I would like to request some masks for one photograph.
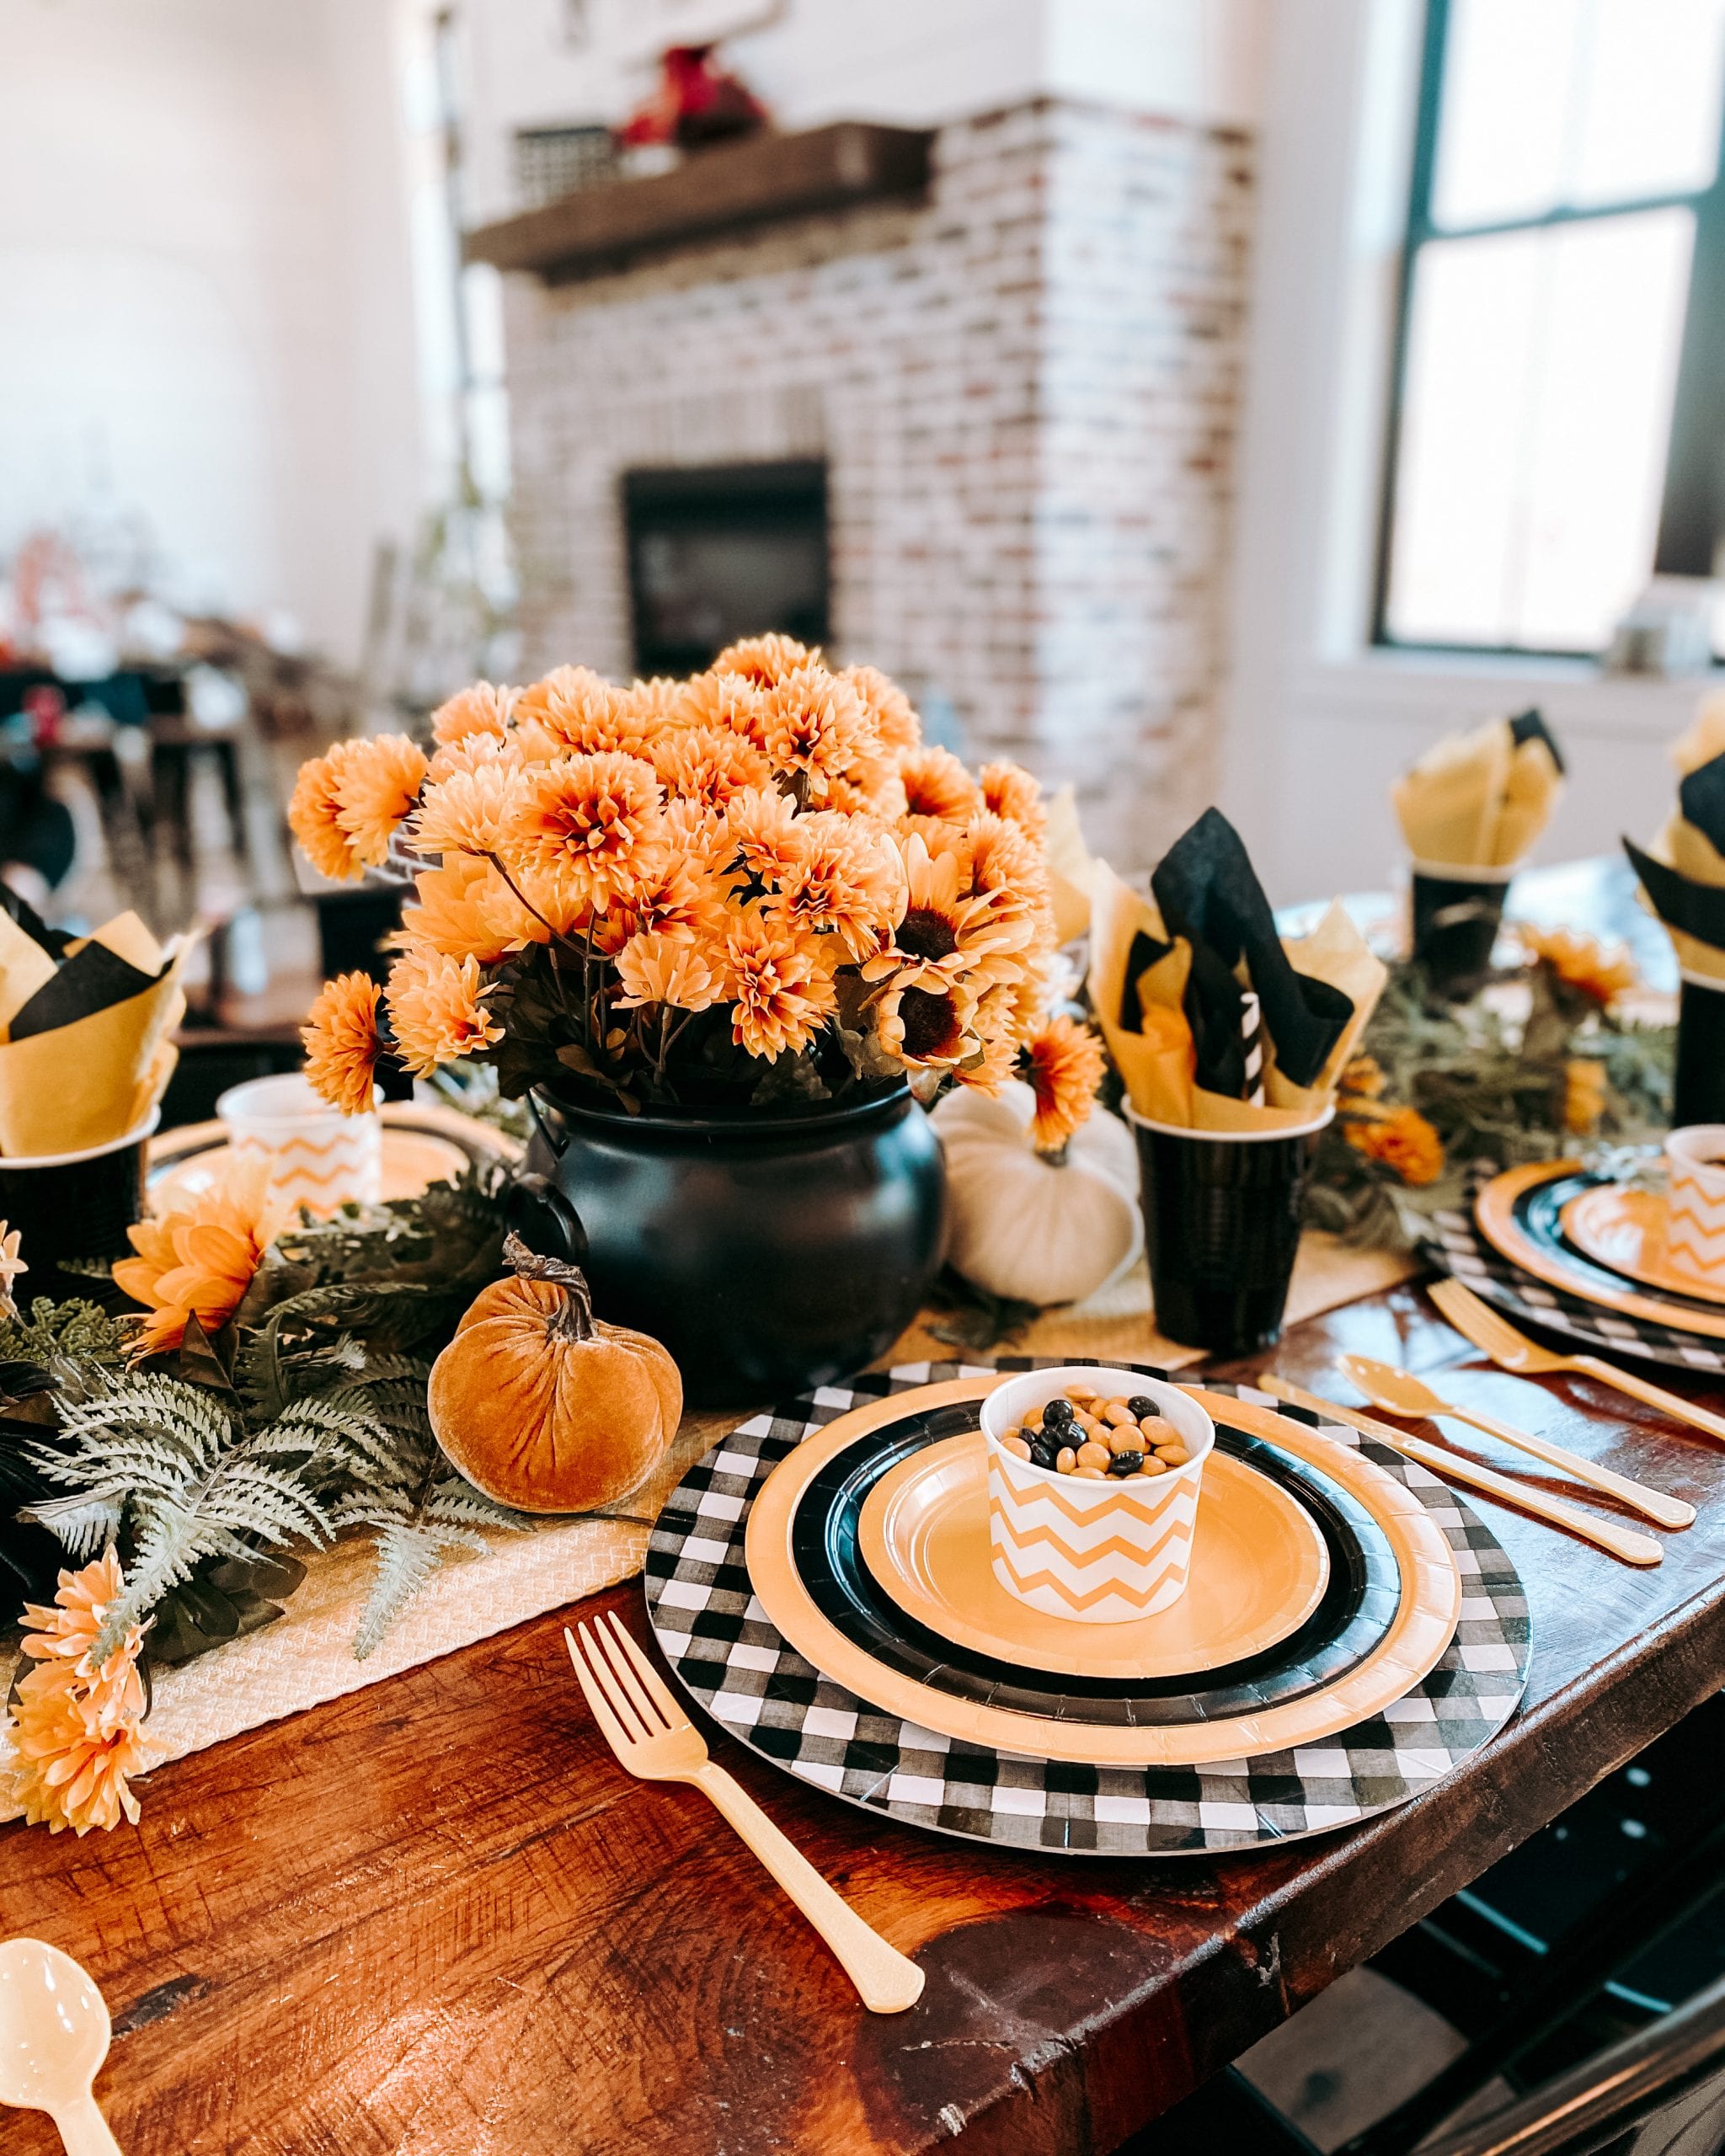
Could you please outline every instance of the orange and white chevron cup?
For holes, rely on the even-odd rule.
[[[1147,1617],[1173,1604],[1184,1591],[1189,1575],[1203,1466],[1215,1444],[1214,1424],[1201,1406],[1178,1388],[1131,1371],[1085,1365],[1033,1371],[996,1387],[982,1405],[981,1424],[988,1453],[991,1570],[1005,1591],[1044,1614],[1089,1624],[1122,1623]],[[1074,1385],[1106,1396],[1152,1397],[1192,1455],[1187,1465],[1162,1476],[1093,1481],[1040,1468],[1008,1451],[998,1440],[1002,1433]]]
[[[349,1117],[321,1100],[303,1075],[290,1074],[249,1081],[223,1093],[216,1103],[237,1163],[268,1162],[267,1199],[273,1209],[291,1217],[302,1204],[318,1216],[328,1217],[347,1203],[377,1203],[382,1187],[382,1124],[377,1111]]]
[[[1710,1289],[1725,1289],[1725,1124],[1698,1124],[1672,1130],[1664,1146],[1669,1176],[1664,1235],[1664,1262],[1670,1271]]]

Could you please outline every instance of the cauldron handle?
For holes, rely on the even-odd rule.
[[[515,1175],[505,1198],[505,1225],[521,1236],[536,1255],[556,1258],[572,1264],[583,1264],[588,1252],[588,1239],[577,1210],[564,1193],[548,1178],[537,1172],[525,1171]]]

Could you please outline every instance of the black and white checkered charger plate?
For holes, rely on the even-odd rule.
[[[1606,1309],[1539,1281],[1499,1253],[1477,1229],[1471,1209],[1474,1195],[1496,1170],[1482,1166],[1470,1182],[1467,1209],[1438,1213],[1425,1246],[1433,1261],[1487,1299],[1541,1329],[1567,1339],[1587,1352],[1606,1351],[1705,1374],[1725,1374],[1725,1343]]]
[[[800,1442],[860,1403],[932,1382],[1038,1364],[1016,1358],[994,1365],[925,1364],[861,1377],[750,1420],[716,1445],[672,1493],[650,1540],[644,1575],[649,1619],[670,1667],[697,1701],[740,1741],[791,1773],[841,1798],[907,1823],[996,1845],[1071,1854],[1136,1856],[1213,1852],[1284,1841],[1351,1823],[1425,1791],[1487,1742],[1514,1713],[1525,1680],[1530,1641],[1525,1593],[1509,1555],[1470,1507],[1434,1475],[1342,1426],[1317,1425],[1402,1481],[1429,1509],[1455,1550],[1464,1591],[1457,1635],[1429,1677],[1383,1714],[1311,1746],[1194,1769],[1114,1769],[1044,1761],[958,1742],[876,1709],[825,1677],[788,1644],[751,1594],[743,1545],[749,1506],[773,1467]],[[1279,1403],[1245,1390],[1242,1395],[1276,1411]]]

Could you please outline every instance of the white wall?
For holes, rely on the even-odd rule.
[[[1261,101],[1265,0],[726,0],[731,15],[771,15],[771,20],[729,40],[725,56],[788,130],[850,117],[920,125],[975,116],[1048,92],[1179,118],[1250,124]],[[516,126],[574,121],[617,122],[648,93],[654,76],[649,56],[697,0],[586,0],[587,42],[571,44],[562,0],[467,0],[462,16],[471,125],[467,146],[469,221],[506,216],[515,206],[510,138]]]
[[[62,520],[104,468],[121,505],[145,512],[165,554],[185,571],[190,596],[247,611],[287,607],[314,641],[346,659],[356,653],[374,537],[409,529],[420,483],[411,307],[398,123],[395,0],[3,0],[0,70],[0,560],[33,525]]]
[[[1419,0],[1271,0],[1245,424],[1241,447],[1224,805],[1240,824],[1277,900],[1384,884],[1399,849],[1386,792],[1396,775],[1449,726],[1541,705],[1569,751],[1569,788],[1535,858],[1616,851],[1621,833],[1650,836],[1669,808],[1674,776],[1660,747],[1685,725],[1699,692],[1696,684],[1609,680],[1576,662],[1503,661],[1373,650],[1367,641],[1397,263],[1405,211],[1421,12]]]

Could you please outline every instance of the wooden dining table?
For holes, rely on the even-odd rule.
[[[927,1971],[921,2002],[898,2016],[868,2015],[830,1955],[717,1813],[693,1790],[634,1781],[614,1761],[571,1678],[559,1612],[156,1770],[140,1825],[79,1840],[17,1825],[0,1830],[0,1931],[51,1940],[84,1963],[111,2003],[115,2039],[97,2091],[129,2156],[751,2156],[923,2152],[953,2142],[977,2156],[1085,2156],[1117,2145],[1550,1820],[1725,1683],[1725,1448],[1583,1377],[1526,1382],[1494,1371],[1445,1324],[1411,1278],[1292,1326],[1269,1355],[1210,1374],[1247,1380],[1260,1367],[1347,1400],[1334,1364],[1347,1348],[1444,1376],[1456,1399],[1506,1416],[1696,1504],[1697,1519],[1644,1572],[1489,1499],[1471,1498],[1519,1566],[1530,1599],[1534,1650],[1523,1705],[1499,1737],[1425,1795],[1351,1828],[1231,1855],[1130,1860],[1010,1853],[895,1824],[789,1778],[701,1718],[715,1753],[868,1921]],[[57,2145],[45,2117],[0,2114],[8,2156],[45,2156]],[[1447,1424],[1442,1434],[1543,1487],[1564,1491],[1562,1479]],[[650,1644],[638,1579],[591,1598]],[[1725,1396],[1674,1380],[1717,1408]]]

